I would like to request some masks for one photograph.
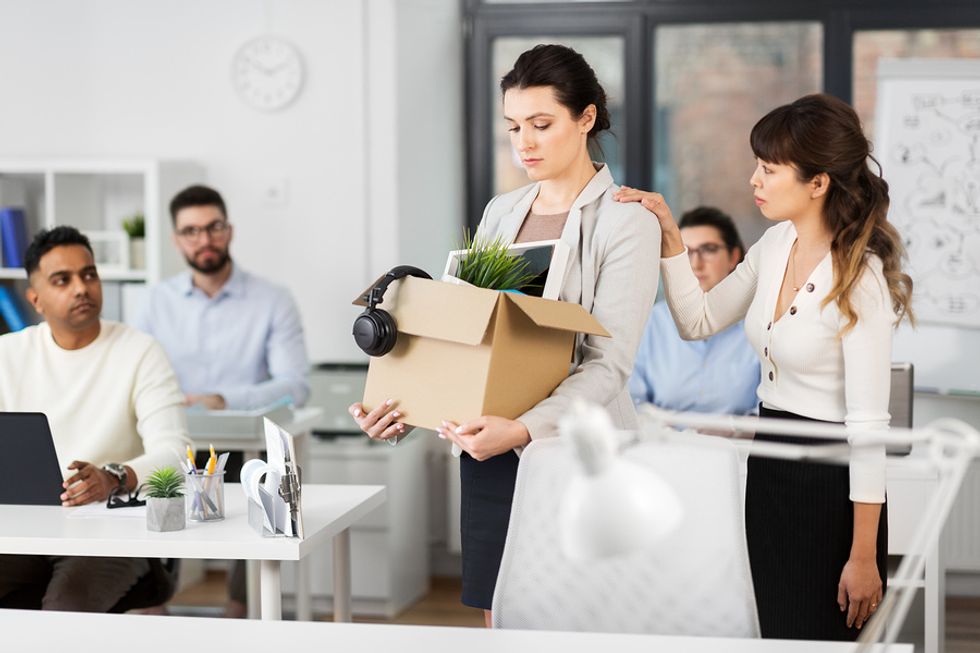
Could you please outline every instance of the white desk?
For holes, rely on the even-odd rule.
[[[233,437],[226,435],[212,435],[205,432],[194,431],[189,434],[197,451],[206,451],[210,444],[214,444],[219,451],[242,451],[244,461],[259,457],[261,452],[265,447],[265,436],[263,428],[259,428],[254,433],[245,433]],[[279,425],[286,431],[295,437],[294,443],[297,460],[302,467],[306,464],[306,449],[311,429],[316,425],[323,415],[323,409],[316,407],[307,407],[294,410],[292,420]],[[297,618],[301,620],[312,620],[312,603],[308,571],[304,560],[296,567],[296,578]],[[246,561],[247,603],[250,618],[257,618],[260,600],[259,573],[257,561]]]
[[[350,621],[350,568],[349,527],[385,501],[384,486],[328,485],[304,485],[303,492],[304,539],[260,537],[247,523],[245,496],[238,484],[228,484],[225,489],[226,517],[224,521],[207,523],[189,522],[184,530],[165,533],[149,532],[143,519],[123,518],[72,518],[67,515],[72,510],[56,506],[22,506],[0,505],[0,553],[114,557],[213,558],[260,560],[261,616],[265,620],[281,618],[280,560],[299,561],[330,538],[334,540],[334,591],[337,598],[335,619]]]
[[[292,653],[320,653],[327,651],[391,652],[462,651],[469,653],[538,653],[542,651],[560,651],[564,653],[594,653],[598,651],[614,651],[618,653],[719,653],[849,653],[856,647],[853,643],[713,638],[531,631],[369,624],[339,624],[319,622],[263,622],[206,618],[0,610],[0,627],[5,643],[12,642],[18,650],[93,650],[108,641],[133,642],[142,653],[166,653],[187,648],[202,647],[225,651],[288,651]],[[887,649],[889,653],[913,653],[912,644],[897,644]],[[885,649],[878,645],[871,650],[882,653]]]

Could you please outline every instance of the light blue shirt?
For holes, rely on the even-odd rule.
[[[176,372],[182,391],[186,394],[221,394],[229,408],[242,410],[261,407],[289,397],[295,405],[302,406],[310,396],[307,375],[309,366],[299,312],[289,290],[250,274],[234,264],[231,276],[217,294],[210,298],[194,285],[189,271],[166,280],[152,287],[134,326],[150,334],[162,344]]]
[[[760,366],[758,357],[745,337],[742,321],[707,339],[698,341],[685,341],[681,339],[665,301],[654,305],[637,353],[634,370],[629,382],[630,393],[635,403],[652,403],[660,407],[672,410],[722,414],[748,414],[758,412],[758,400],[756,392],[760,382]]]

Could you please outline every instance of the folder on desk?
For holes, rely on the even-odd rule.
[[[249,460],[242,466],[241,477],[242,488],[246,496],[249,524],[263,536],[282,536],[303,538],[304,534],[301,505],[300,471],[295,456],[294,437],[270,420],[265,418],[264,423],[266,441],[267,461],[256,459]]]

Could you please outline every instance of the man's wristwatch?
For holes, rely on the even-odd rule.
[[[119,488],[125,489],[128,478],[128,473],[124,465],[117,463],[108,463],[102,466],[102,469],[117,479]]]

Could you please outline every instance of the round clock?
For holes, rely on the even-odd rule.
[[[284,108],[294,100],[302,88],[304,72],[301,56],[296,47],[284,39],[273,36],[260,36],[245,43],[234,56],[232,68],[232,82],[240,98],[254,108],[265,111],[274,111]]]

